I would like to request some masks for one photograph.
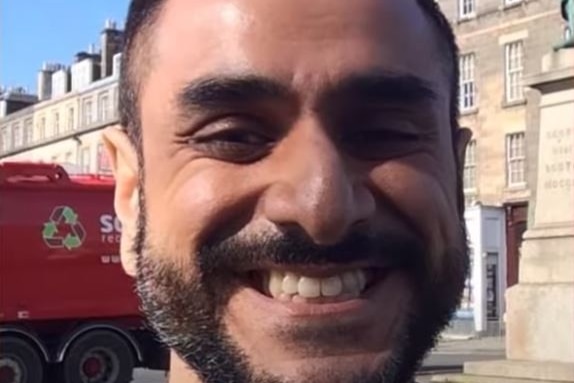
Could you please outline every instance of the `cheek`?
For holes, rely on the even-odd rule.
[[[384,195],[385,199],[395,207],[408,222],[414,228],[421,234],[428,245],[430,254],[442,254],[447,248],[455,244],[456,238],[452,235],[458,231],[458,215],[453,208],[452,195],[448,192],[449,188],[445,181],[446,177],[441,177],[439,171],[441,165],[427,157],[425,161],[416,159],[387,163],[374,169],[371,174],[372,181],[376,186],[378,192]]]
[[[151,192],[146,197],[148,232],[148,237],[151,243],[158,244],[171,258],[178,257],[184,257],[181,261],[187,259],[207,238],[212,236],[216,233],[221,234],[250,209],[251,204],[250,187],[246,182],[247,178],[244,173],[236,169],[231,170],[206,168],[200,169],[196,167],[189,166],[178,172],[174,172],[172,177],[162,188],[150,177],[146,182],[147,187]]]

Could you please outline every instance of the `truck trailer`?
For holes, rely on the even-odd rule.
[[[110,176],[88,175],[70,175],[60,165],[28,162],[0,162],[0,383],[126,383],[131,381],[134,367],[168,371],[169,353],[148,325],[139,309],[139,301],[134,289],[134,281],[122,268],[119,255],[121,227],[113,209],[114,179]]]

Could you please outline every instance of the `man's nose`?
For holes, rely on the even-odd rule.
[[[263,203],[263,210],[266,218],[281,228],[297,227],[305,231],[317,244],[332,245],[342,240],[355,225],[367,223],[374,214],[376,207],[374,198],[364,179],[357,171],[353,172],[350,165],[329,137],[323,131],[308,129],[307,132],[296,137],[290,137],[278,151],[278,160],[281,164],[276,177],[276,182],[267,189]]]

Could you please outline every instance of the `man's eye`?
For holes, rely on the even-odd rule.
[[[196,141],[201,142],[206,142],[231,144],[242,145],[266,145],[269,141],[267,138],[260,134],[255,133],[248,131],[236,130],[232,129],[232,130],[220,132],[208,137],[201,138]]]
[[[359,158],[373,160],[396,157],[408,154],[420,148],[421,138],[419,134],[412,132],[395,131],[386,129],[368,129],[349,132],[343,139],[342,145],[353,155]]]
[[[226,126],[222,129],[215,128],[213,132],[203,132],[199,135],[190,139],[189,142],[194,149],[202,152],[211,157],[225,161],[234,162],[247,162],[256,161],[269,152],[273,140],[267,136],[259,132],[254,128],[236,127]]]

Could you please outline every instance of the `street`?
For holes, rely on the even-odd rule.
[[[164,383],[167,381],[164,372],[156,371],[148,371],[144,369],[137,369],[134,374],[134,379],[132,383]]]
[[[442,340],[436,348],[425,361],[420,373],[417,378],[417,383],[426,383],[430,382],[431,376],[435,374],[454,373],[462,371],[463,362],[470,361],[491,360],[504,358],[505,354],[504,347],[504,338],[500,337],[489,337],[485,338],[464,340]],[[133,383],[166,383],[165,373],[141,369],[135,371]]]

